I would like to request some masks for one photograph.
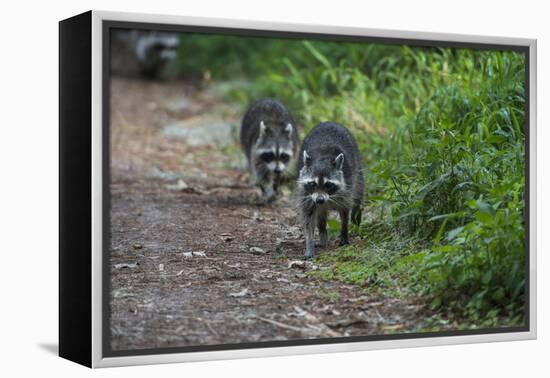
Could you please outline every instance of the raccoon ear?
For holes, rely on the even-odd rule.
[[[303,155],[303,162],[304,166],[309,166],[311,162],[311,158],[308,154],[306,150],[304,150]]]
[[[288,133],[289,136],[291,136],[293,131],[293,125],[290,123],[288,123],[285,128],[285,132]]]
[[[336,167],[338,170],[342,170],[343,165],[344,161],[344,155],[345,154],[341,153],[334,159],[334,163]]]
[[[267,129],[265,124],[262,119],[262,121],[260,121],[260,137],[264,136],[266,132],[266,128]]]

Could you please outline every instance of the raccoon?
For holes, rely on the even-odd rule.
[[[247,158],[249,171],[255,179],[255,183],[261,189],[263,200],[268,203],[275,201],[279,193],[280,185],[288,179],[289,167],[296,155],[299,145],[298,131],[293,117],[282,103],[274,99],[267,98],[259,100],[252,105],[243,117],[240,134],[241,146]]]
[[[111,42],[111,74],[132,77],[138,77],[150,79],[162,79],[167,78],[169,71],[169,63],[175,59],[178,46],[179,46],[179,38],[177,33],[158,31],[147,31],[118,29],[113,31]]]
[[[326,225],[328,212],[334,210],[338,212],[341,220],[341,230],[339,244],[344,245],[348,244],[348,223],[351,211],[351,219],[354,224],[361,224],[361,205],[364,189],[364,179],[360,153],[355,140],[351,133],[344,127],[336,123],[325,122],[316,125],[304,139],[299,156],[298,167],[297,192],[298,208],[302,217],[306,242],[305,259],[313,258],[314,252],[314,235],[316,225],[319,231],[320,240],[317,246],[324,248],[327,244],[327,230]]]

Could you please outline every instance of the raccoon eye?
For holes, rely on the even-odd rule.
[[[313,181],[310,181],[304,184],[304,186],[305,190],[309,191],[313,191],[315,189],[316,185],[317,184]]]
[[[290,155],[289,155],[285,153],[279,155],[281,156],[279,157],[280,161],[286,164],[290,159]]]
[[[268,163],[274,160],[275,160],[275,154],[272,152],[265,152],[261,154],[260,157],[262,160]]]
[[[324,185],[326,191],[330,193],[333,192],[335,192],[337,189],[338,188],[337,185],[329,181],[327,181]]]

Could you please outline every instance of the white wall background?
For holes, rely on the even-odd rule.
[[[0,111],[0,169],[2,180],[0,200],[0,307],[0,374],[5,377],[47,375],[75,377],[95,375],[102,377],[127,376],[138,377],[163,376],[208,377],[288,377],[302,375],[317,377],[376,376],[435,377],[496,376],[500,377],[541,376],[550,373],[549,360],[548,270],[543,254],[548,243],[548,223],[544,223],[541,216],[548,204],[541,195],[548,189],[549,133],[547,127],[550,99],[549,49],[550,29],[545,1],[498,1],[462,0],[454,2],[409,0],[311,2],[293,0],[251,1],[120,0],[122,1],[19,1],[3,1],[0,40],[0,92],[2,96]],[[57,284],[58,206],[57,165],[58,21],[89,9],[112,10],[303,23],[329,24],[361,27],[538,38],[539,42],[538,130],[539,140],[539,232],[539,313],[539,341],[533,341],[306,356],[108,369],[93,372],[54,356],[57,339]]]

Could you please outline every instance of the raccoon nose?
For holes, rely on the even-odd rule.
[[[322,196],[318,196],[315,200],[315,201],[317,204],[321,204],[325,203],[325,198]]]
[[[282,172],[282,171],[281,167],[277,166],[274,168],[274,173],[277,174],[283,173]]]

